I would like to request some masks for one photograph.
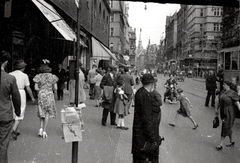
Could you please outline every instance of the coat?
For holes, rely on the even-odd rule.
[[[159,141],[159,127],[161,110],[160,109],[162,102],[156,102],[153,94],[149,92],[143,87],[141,87],[136,93],[135,97],[135,101],[134,118],[133,123],[132,144],[132,154],[138,157],[145,158],[153,157],[157,157],[158,155],[158,146],[156,150],[151,152],[147,152],[143,151],[143,148],[146,143],[155,143]]]
[[[206,89],[209,90],[216,90],[217,86],[216,82],[217,80],[216,76],[215,75],[211,75],[207,77],[206,80]]]
[[[104,91],[104,87],[107,86],[112,86],[112,90],[113,92],[114,90],[116,81],[115,83],[115,79],[112,79],[111,75],[109,74],[105,74],[107,75],[104,75],[101,81],[100,86]],[[104,96],[104,92],[103,94],[102,103],[102,107],[108,109],[110,110],[108,111],[113,111],[114,107],[115,99],[114,94],[112,91],[113,97],[112,95],[112,99],[110,103],[109,99]],[[107,90],[109,91],[109,89]],[[109,92],[107,93],[109,94]]]

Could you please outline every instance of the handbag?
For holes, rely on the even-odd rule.
[[[213,128],[217,128],[219,125],[219,118],[216,116],[213,121]]]

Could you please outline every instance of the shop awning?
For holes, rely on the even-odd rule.
[[[54,8],[54,7],[45,1],[43,0],[32,0],[32,1],[38,8],[48,20],[60,33],[66,40],[71,41],[76,41],[77,39],[76,33],[72,30],[59,14]],[[80,38],[80,44],[85,47],[87,47],[87,46]]]
[[[118,60],[115,55],[115,54],[111,52],[108,48],[93,37],[92,38],[92,47],[93,57],[94,57],[111,58],[109,57],[113,58],[115,61],[119,61]]]

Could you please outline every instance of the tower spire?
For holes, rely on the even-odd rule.
[[[142,45],[141,35],[142,29],[140,27],[140,31],[139,40],[138,46],[141,47]]]

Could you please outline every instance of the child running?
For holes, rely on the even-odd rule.
[[[192,122],[194,125],[193,130],[197,129],[198,125],[195,121],[191,115],[190,108],[190,107],[192,108],[193,107],[190,102],[183,93],[183,90],[180,88],[178,88],[177,91],[178,96],[177,98],[179,102],[180,100],[180,109],[178,110],[177,111],[175,118],[173,122],[174,123],[169,123],[170,126],[175,127],[175,124],[178,118],[179,114],[180,114],[184,117],[188,117]]]

